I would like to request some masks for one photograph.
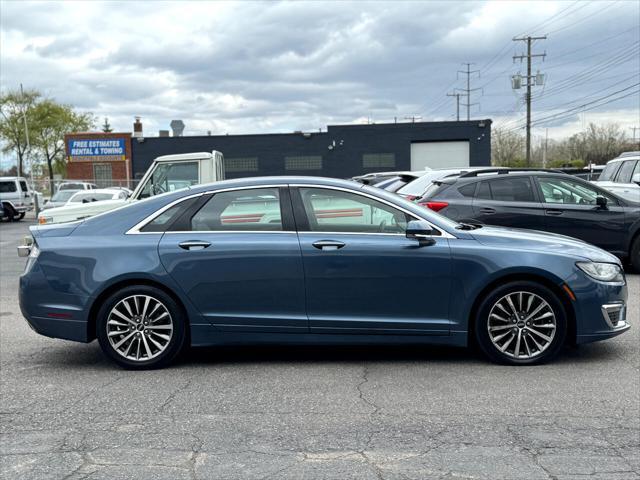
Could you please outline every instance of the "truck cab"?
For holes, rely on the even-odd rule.
[[[128,203],[160,194],[177,190],[195,185],[223,180],[225,176],[224,167],[224,158],[221,152],[213,151],[160,156],[155,159],[130,197],[125,200],[106,200],[48,209],[38,216],[38,223],[43,224],[59,223],[79,220],[120,207]]]

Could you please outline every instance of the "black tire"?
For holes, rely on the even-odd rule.
[[[25,217],[26,213],[25,212],[21,212],[21,214],[20,212],[17,218],[17,221],[21,220]]]
[[[17,214],[17,213],[13,207],[9,204],[4,204],[4,211],[8,222],[12,222]]]
[[[534,365],[548,362],[556,356],[564,345],[567,333],[567,315],[562,303],[554,292],[539,283],[528,281],[514,281],[498,287],[489,293],[480,303],[475,320],[475,336],[479,347],[488,358],[497,363],[512,365]],[[524,320],[541,305],[540,313],[532,316],[536,323],[530,322]],[[507,296],[511,299],[515,309],[515,313],[508,305]],[[512,344],[507,345],[505,353],[499,349],[511,340]],[[506,306],[509,315],[503,313],[500,306]],[[548,341],[538,336],[540,334],[552,339]],[[498,337],[505,331],[504,341]],[[555,321],[555,329],[543,325],[552,325]],[[496,330],[490,336],[489,327]],[[523,312],[520,318],[515,314]],[[516,344],[519,346],[517,355]],[[518,292],[524,292],[521,297]],[[533,298],[529,304],[528,298]],[[538,317],[546,317],[539,320]]]
[[[100,345],[105,355],[123,368],[134,370],[139,370],[163,368],[171,363],[183,349],[187,335],[187,318],[183,310],[172,297],[160,289],[154,287],[142,285],[127,286],[113,294],[104,301],[98,312],[96,320],[96,334]],[[172,327],[170,338],[163,350],[157,349],[156,355],[146,360],[142,341],[156,350],[149,339],[150,334],[143,325],[136,325],[129,320],[125,321],[112,314],[112,320],[120,321],[125,327],[115,327],[108,323],[112,311],[116,306],[120,309],[124,300],[128,302],[134,313],[140,314],[143,308],[142,304],[133,303],[139,298],[150,297],[161,305],[169,314],[168,320]],[[141,359],[131,359],[118,352],[109,339],[112,338],[116,344],[129,335],[136,333],[130,343],[134,343],[135,337],[142,337],[136,340],[143,352]],[[131,328],[132,330],[123,330],[123,335],[109,336],[109,327],[112,334],[116,333],[113,328]],[[142,323],[142,318],[137,318],[137,324]],[[162,342],[158,337],[151,337]],[[144,328],[144,330],[136,330],[136,328]],[[166,334],[165,330],[158,333]]]
[[[632,246],[630,250],[630,256],[629,260],[636,273],[640,273],[640,235],[637,235],[633,242]]]

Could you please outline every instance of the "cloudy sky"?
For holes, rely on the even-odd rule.
[[[512,91],[510,76],[527,70],[511,57],[524,51],[525,43],[511,41],[516,34],[549,35],[534,43],[534,53],[547,53],[546,61],[536,57],[533,68],[546,74],[545,86],[534,87],[534,134],[558,137],[579,131],[587,122],[619,122],[631,136],[630,127],[639,125],[640,39],[640,2],[634,0],[602,1],[505,1],[251,2],[33,2],[0,0],[1,89],[29,87],[94,114],[101,121],[106,116],[117,131],[130,131],[134,115],[142,116],[146,135],[155,135],[175,118],[184,119],[187,135],[274,132],[324,129],[327,124],[402,121],[414,114],[430,121],[455,119],[455,98],[445,96],[464,86],[463,62],[473,62],[472,88],[483,88],[472,93],[472,118],[491,118],[505,128],[521,128],[524,118],[523,91]]]

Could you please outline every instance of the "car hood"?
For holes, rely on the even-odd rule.
[[[483,226],[482,228],[469,232],[473,238],[484,245],[527,251],[541,251],[576,257],[597,262],[620,263],[619,259],[613,255],[595,246],[575,238],[541,231],[491,226]]]
[[[68,205],[61,207],[50,208],[46,210],[46,216],[51,217],[56,221],[56,217],[62,217],[66,218],[71,216],[74,220],[94,215],[120,207],[128,203],[127,200],[118,199],[116,200],[104,200],[73,205]]]

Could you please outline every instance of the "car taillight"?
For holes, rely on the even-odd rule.
[[[431,201],[427,202],[423,202],[417,203],[422,206],[430,209],[436,212],[440,211],[444,208],[448,207],[448,203],[446,202],[434,202]]]

